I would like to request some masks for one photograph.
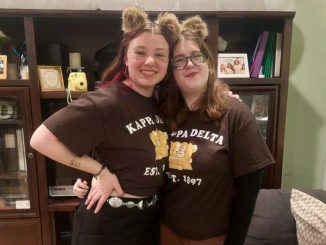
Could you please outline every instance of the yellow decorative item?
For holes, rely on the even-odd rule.
[[[168,156],[168,151],[169,147],[167,143],[168,136],[166,132],[162,132],[162,131],[156,129],[156,130],[151,132],[150,134],[150,138],[153,143],[155,147],[155,151],[156,155],[155,160],[159,160],[163,158]]]
[[[69,74],[68,81],[68,89],[71,91],[75,91],[86,92],[87,90],[87,83],[86,74],[83,72],[72,72]]]
[[[173,169],[182,170],[192,170],[192,164],[191,166],[192,160],[192,154],[197,151],[197,146],[192,144],[192,143],[183,142],[183,143],[177,141],[175,142],[171,142],[170,154],[169,159],[169,168]]]

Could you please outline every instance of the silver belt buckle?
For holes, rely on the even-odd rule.
[[[118,197],[111,197],[108,201],[108,202],[111,207],[118,208],[122,206],[123,205],[123,201]]]
[[[155,205],[158,199],[157,195],[156,194],[150,202],[142,200],[141,200],[137,203],[136,203],[133,201],[123,202],[123,200],[121,198],[117,197],[110,197],[107,201],[110,206],[116,208],[118,208],[122,206],[126,206],[128,208],[138,207],[141,211],[142,210],[145,208]]]

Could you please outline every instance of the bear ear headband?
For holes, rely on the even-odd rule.
[[[187,32],[194,33],[200,37],[200,38],[205,39],[208,35],[209,34],[206,22],[204,22],[202,18],[200,16],[196,15],[197,16],[190,17],[185,20],[181,23],[181,34]]]
[[[200,37],[200,38],[205,39],[208,35],[208,30],[206,22],[203,21],[201,17],[197,15],[192,17],[190,17],[185,20],[180,24],[178,19],[175,14],[169,13],[161,13],[154,22],[155,23],[163,27],[164,26],[168,28],[172,32],[175,41],[181,33],[189,32],[194,33]],[[122,16],[122,29],[125,34],[139,29],[143,27],[149,23],[153,23],[149,19],[147,13],[138,7],[134,6],[130,6],[123,9]]]
[[[135,6],[131,6],[123,9],[122,16],[122,29],[125,34],[139,29],[149,23],[150,21],[146,12],[145,12],[141,9]]]
[[[180,26],[178,18],[173,14],[171,13],[166,13],[160,14],[154,22],[150,21],[146,12],[139,8],[135,6],[131,6],[123,9],[122,16],[122,29],[124,33],[124,34],[140,29],[149,23],[154,23],[159,25],[163,27],[163,26],[167,27],[174,37],[175,39],[180,33]]]

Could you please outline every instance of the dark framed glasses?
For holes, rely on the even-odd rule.
[[[182,70],[186,68],[187,65],[189,60],[196,66],[198,66],[206,62],[207,60],[207,55],[201,52],[197,52],[193,53],[189,56],[177,56],[171,59],[171,63],[174,69],[178,70]]]

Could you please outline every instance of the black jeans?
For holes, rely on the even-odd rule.
[[[75,213],[73,225],[72,241],[72,245],[159,245],[159,211],[157,203],[153,206],[140,210],[138,207],[128,208],[124,206],[117,208],[113,208],[107,203],[104,204],[100,212],[94,215],[94,209],[86,210],[83,200]]]

